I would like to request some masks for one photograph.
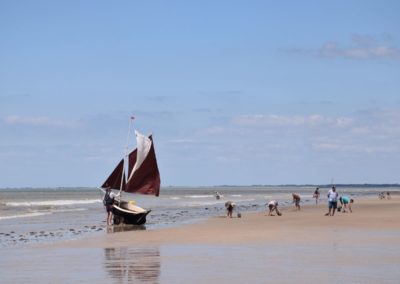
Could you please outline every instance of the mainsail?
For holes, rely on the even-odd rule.
[[[151,135],[147,137],[140,133],[136,131],[137,145],[137,149],[129,154],[129,164],[128,178],[126,186],[124,191],[129,192],[135,192],[152,195],[158,196],[160,188],[160,177],[156,158],[155,153],[153,140]],[[135,162],[132,168],[131,165]]]
[[[136,131],[137,149],[133,150],[128,156],[128,178],[126,182],[124,170],[124,160],[123,158],[102,186],[102,188],[110,187],[114,189],[120,189],[123,191],[133,193],[137,192],[143,194],[159,196],[160,184],[160,177],[153,143],[152,136],[147,137]]]

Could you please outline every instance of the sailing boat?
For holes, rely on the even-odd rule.
[[[121,197],[121,191],[132,193],[136,193],[159,196],[160,184],[160,177],[154,147],[152,136],[146,136],[135,130],[137,144],[137,148],[133,150],[121,160],[113,171],[100,188],[103,189],[110,188],[120,190],[120,200],[114,202],[113,207],[114,220],[114,225],[124,224],[137,225],[143,225],[146,221],[146,217],[151,211],[142,208],[127,201],[123,201]],[[125,164],[128,163],[127,179],[125,173]],[[128,137],[129,140],[129,132]]]

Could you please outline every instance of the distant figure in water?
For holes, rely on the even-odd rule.
[[[318,204],[318,199],[319,201],[320,195],[319,189],[318,186],[314,192],[313,196],[316,200],[316,204]]]
[[[112,212],[115,199],[117,197],[121,194],[120,193],[116,194],[113,192],[112,191],[111,187],[107,187],[105,191],[101,188],[100,188],[103,192],[105,194],[103,198],[103,203],[105,207],[107,214],[107,224],[108,226],[112,225],[113,212]]]
[[[220,199],[221,195],[220,196],[219,192],[216,191],[215,193],[215,197],[218,201]]]
[[[225,205],[227,212],[227,217],[233,218],[232,217],[233,209],[234,209],[236,205],[235,203],[231,201],[227,201],[225,204]]]
[[[277,215],[280,216],[282,215],[280,211],[278,209],[278,202],[275,200],[273,200],[268,203],[268,205],[269,211],[268,216],[276,216],[274,215],[273,215],[273,211],[276,211]]]
[[[342,210],[344,210],[341,212],[345,213],[347,212],[346,209],[347,207],[352,214],[352,210],[351,206],[354,202],[354,200],[349,198],[350,197],[345,196],[341,196],[340,195],[339,200],[343,208]]]
[[[333,185],[331,191],[330,189],[327,195],[328,199],[328,206],[329,210],[328,213],[325,214],[325,216],[334,216],[334,214],[337,208],[337,204],[338,194],[336,191],[335,185],[334,187]]]
[[[294,204],[295,202],[295,206],[297,210],[300,210],[300,201],[301,199],[299,195],[295,193],[292,193],[293,201]]]

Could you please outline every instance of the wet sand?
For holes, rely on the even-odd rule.
[[[215,217],[198,224],[185,225],[180,227],[155,230],[141,230],[109,234],[77,240],[24,248],[8,248],[3,250],[0,265],[3,283],[19,283],[27,280],[43,283],[69,283],[77,281],[106,283],[273,283],[397,283],[400,278],[400,208],[400,197],[395,196],[390,200],[357,200],[353,207],[353,213],[345,213],[337,212],[334,217],[325,216],[326,210],[326,203],[316,206],[304,206],[301,211],[295,211],[293,207],[282,211],[284,216],[266,216],[265,212],[245,214],[240,218]]]

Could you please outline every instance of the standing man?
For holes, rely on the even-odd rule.
[[[117,198],[120,194],[121,193],[116,194],[113,192],[112,191],[111,187],[107,187],[105,191],[101,188],[100,188],[105,194],[103,198],[103,203],[105,207],[107,214],[107,225],[110,226],[112,225],[112,220],[113,214],[112,209],[113,211],[113,206],[116,196]]]
[[[320,195],[319,189],[318,186],[314,192],[313,196],[316,200],[316,204],[318,204],[318,202]]]
[[[292,193],[293,201],[294,204],[295,202],[295,206],[297,210],[300,210],[300,201],[301,199],[299,195],[295,193]]]
[[[227,212],[227,217],[232,218],[233,209],[234,209],[236,205],[235,203],[231,201],[227,201],[225,204],[225,205]]]
[[[328,199],[328,206],[329,210],[328,213],[325,214],[325,216],[334,216],[334,214],[337,208],[337,204],[338,194],[336,191],[335,185],[334,187],[333,185],[331,191],[330,189],[327,195]]]

